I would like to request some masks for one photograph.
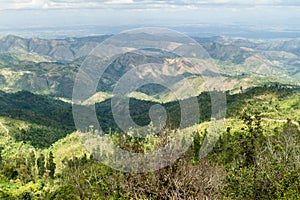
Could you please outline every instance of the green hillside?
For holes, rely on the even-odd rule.
[[[263,87],[252,88],[239,94],[227,95],[228,105],[226,122],[221,131],[221,137],[211,153],[205,158],[199,160],[198,156],[209,122],[203,122],[196,126],[193,135],[192,147],[173,164],[157,171],[144,174],[132,174],[116,171],[98,162],[95,158],[97,151],[90,155],[82,143],[79,133],[68,130],[70,135],[52,140],[48,133],[60,127],[58,120],[48,113],[58,108],[62,109],[71,105],[47,97],[34,95],[27,92],[12,94],[2,93],[2,102],[6,102],[6,107],[12,107],[16,95],[22,96],[18,100],[28,98],[32,104],[43,105],[43,107],[29,105],[18,108],[25,111],[30,106],[32,116],[38,116],[40,121],[43,117],[53,121],[47,125],[30,121],[25,117],[16,119],[13,112],[9,114],[10,110],[6,108],[7,115],[0,118],[1,155],[0,164],[1,168],[0,177],[0,199],[128,199],[132,198],[145,199],[165,199],[174,198],[179,195],[183,199],[190,197],[197,199],[204,197],[212,199],[298,199],[300,194],[299,158],[300,150],[298,142],[300,138],[299,115],[300,110],[299,99],[299,92],[293,89],[274,84]],[[104,137],[110,138],[123,148],[137,152],[148,152],[165,144],[165,137],[170,136],[175,132],[167,131],[158,137],[152,136],[146,140],[133,138],[129,135],[115,133]],[[139,116],[144,115],[153,103],[134,100],[134,105],[141,105]],[[31,139],[18,137],[25,130],[29,130],[25,135],[33,135]],[[166,107],[172,111],[176,110],[176,103],[168,103]],[[41,132],[47,134],[47,140],[42,140],[39,136]],[[197,98],[203,102],[205,94]],[[48,142],[46,145],[40,141]],[[30,132],[34,127],[35,131]]]

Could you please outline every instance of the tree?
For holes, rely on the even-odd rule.
[[[254,116],[250,115],[244,111],[240,117],[244,122],[247,127],[247,132],[248,132],[244,137],[241,142],[241,148],[243,149],[243,153],[241,153],[245,155],[245,166],[247,167],[252,166],[256,167],[257,147],[257,146],[259,142],[260,144],[263,139],[262,129],[261,124],[261,118],[260,113],[256,112]]]
[[[31,169],[31,176],[32,176],[34,181],[36,181],[36,167],[35,162],[36,164],[36,158],[34,150],[32,150],[29,155],[29,159],[28,160],[27,165],[29,169],[30,171]]]
[[[45,156],[42,154],[41,153],[37,160],[37,162],[38,172],[39,176],[43,176],[45,172]]]
[[[48,159],[46,168],[47,168],[48,171],[49,169],[49,175],[53,180],[54,178],[55,171],[56,167],[56,164],[54,162],[54,157],[52,152],[50,151]]]
[[[197,161],[199,158],[199,152],[201,148],[201,137],[199,132],[197,131],[194,136],[193,144],[195,145],[193,145],[194,149],[193,147],[194,152],[194,156]]]

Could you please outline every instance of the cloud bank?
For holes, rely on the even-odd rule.
[[[158,9],[167,7],[168,8],[186,8],[195,9],[209,6],[224,7],[236,7],[271,6],[300,6],[300,2],[293,0],[0,0],[0,10],[17,9],[71,9],[90,8],[113,9]]]

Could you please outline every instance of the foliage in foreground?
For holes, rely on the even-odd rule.
[[[41,150],[22,142],[18,142],[6,135],[3,127],[1,127],[0,174],[0,199],[173,199],[300,199],[300,137],[298,117],[288,113],[287,107],[293,107],[293,113],[299,112],[298,94],[282,93],[279,97],[272,94],[256,93],[256,96],[232,103],[230,108],[232,113],[231,118],[227,120],[226,124],[219,140],[212,152],[204,159],[198,158],[203,139],[207,134],[205,123],[202,123],[194,134],[191,148],[173,164],[157,171],[144,174],[132,174],[116,171],[98,162],[93,155],[85,154],[78,135],[73,134],[63,139],[48,149]],[[135,139],[129,135],[117,134],[109,136],[120,146],[128,150],[139,152],[146,152],[165,143],[159,143],[172,132],[166,132],[161,138],[153,137],[146,141]],[[279,115],[279,119],[271,118]],[[76,152],[76,148],[81,150]]]
[[[207,158],[199,160],[198,155],[202,140],[205,135],[205,130],[194,133],[194,141],[191,149],[183,155],[173,164],[160,170],[143,174],[131,174],[114,170],[98,162],[91,156],[84,155],[63,160],[63,167],[61,172],[57,172],[55,177],[51,177],[50,173],[55,167],[51,153],[47,155],[39,154],[36,158],[32,153],[24,158],[20,156],[10,163],[2,159],[1,184],[1,199],[124,199],[220,199],[224,198],[231,199],[299,199],[299,187],[300,183],[299,168],[299,147],[297,143],[300,136],[298,128],[290,122],[274,127],[278,131],[271,135],[267,135],[258,114],[251,117],[247,114],[242,114],[243,121],[240,125],[238,130],[229,125],[222,135],[217,145]],[[137,148],[135,141],[135,145],[130,147]]]

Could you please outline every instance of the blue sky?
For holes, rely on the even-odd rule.
[[[0,0],[0,29],[15,28],[42,27],[59,27],[89,25],[108,25],[112,26],[127,25],[135,25],[148,26],[163,25],[173,26],[193,24],[209,24],[213,25],[228,24],[237,24],[268,28],[269,27],[281,29],[296,29],[300,28],[300,1],[288,0],[187,0],[89,0]]]

